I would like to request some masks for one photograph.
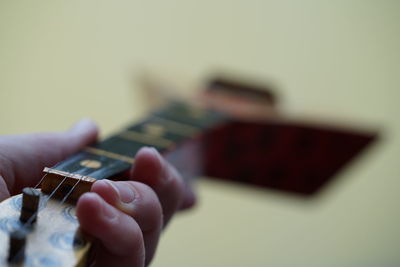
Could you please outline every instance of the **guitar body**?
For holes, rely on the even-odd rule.
[[[36,267],[52,267],[58,266],[62,267],[81,266],[85,266],[86,257],[90,248],[91,244],[88,237],[83,236],[78,229],[79,225],[75,213],[75,208],[73,204],[65,203],[61,204],[59,200],[51,199],[45,202],[45,196],[42,196],[37,221],[34,226],[27,235],[26,246],[25,250],[20,252],[25,254],[25,258],[23,266]],[[9,234],[23,226],[19,219],[22,202],[22,194],[18,194],[0,203],[1,216],[0,223],[0,261],[0,266],[6,266],[9,264],[7,260],[9,247]]]

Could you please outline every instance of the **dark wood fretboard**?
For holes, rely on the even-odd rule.
[[[155,148],[161,153],[165,153],[173,150],[186,141],[200,136],[204,131],[221,123],[226,119],[221,113],[201,108],[195,107],[179,102],[173,102],[164,108],[152,113],[146,118],[137,123],[133,124],[100,142],[92,146],[87,147],[82,151],[63,161],[50,169],[69,173],[78,174],[90,177],[98,180],[112,177],[130,168],[134,162],[134,158],[138,150],[142,147],[147,146],[151,146]]]

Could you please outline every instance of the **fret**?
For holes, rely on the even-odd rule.
[[[114,159],[126,162],[132,164],[133,164],[134,160],[134,158],[133,158],[116,153],[93,147],[87,147],[83,149],[85,151],[96,155],[103,156]]]
[[[144,146],[154,146],[158,151],[162,153],[166,150],[168,150],[184,141],[193,137],[175,133],[174,131],[164,125],[154,121],[155,120],[151,117],[147,119],[126,129],[125,131],[130,133],[125,136],[125,140],[131,141],[135,143],[140,143]]]
[[[169,132],[187,137],[192,137],[200,133],[202,129],[187,124],[181,123],[168,119],[160,117],[154,115],[151,117],[151,121],[155,120],[158,123],[164,126]]]
[[[129,158],[134,158],[136,154],[137,151],[142,147],[148,145],[145,143],[121,138],[118,136],[121,132],[118,133],[95,145],[95,148],[107,151],[128,157]]]
[[[148,122],[141,125],[141,132],[142,132],[151,136],[163,136],[166,132],[166,128],[162,125],[150,122]]]
[[[175,122],[181,124],[186,125],[197,128],[201,130],[204,130],[213,126],[227,119],[226,115],[218,112],[197,107],[193,107],[179,102],[173,102],[165,109],[160,110],[152,113],[152,116],[155,117]]]
[[[126,139],[132,141],[139,142],[143,143],[147,145],[159,147],[164,148],[169,148],[175,144],[171,141],[167,139],[161,137],[149,135],[147,135],[143,133],[131,130],[127,130],[117,135],[118,137]]]

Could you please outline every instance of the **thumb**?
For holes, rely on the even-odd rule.
[[[56,140],[55,146],[59,149],[60,153],[65,154],[60,156],[59,160],[53,163],[56,163],[67,156],[77,152],[85,146],[95,142],[97,139],[98,133],[98,129],[95,123],[90,119],[86,118],[81,120],[76,123],[68,130],[62,133],[60,140]]]
[[[44,167],[51,167],[56,163],[77,152],[85,146],[90,144],[96,141],[98,132],[96,125],[90,119],[83,119],[77,123],[71,128],[65,132],[53,133],[42,133],[6,136],[0,137],[0,175],[2,175],[9,189],[12,194],[18,192],[25,186],[33,186],[41,176],[42,171]]]

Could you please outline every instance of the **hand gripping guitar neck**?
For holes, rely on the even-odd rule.
[[[101,142],[86,148],[62,162],[50,168],[45,168],[43,177],[36,188],[25,188],[21,194],[12,197],[0,203],[0,266],[84,266],[91,246],[90,238],[81,233],[78,222],[75,216],[75,204],[78,198],[84,193],[90,191],[91,186],[96,180],[105,179],[115,179],[134,164],[136,152],[143,146],[153,146],[162,154],[173,161],[185,159],[194,159],[182,152],[182,148],[194,140],[199,139],[204,130],[215,126],[224,121],[224,116],[219,113],[208,110],[196,108],[180,103],[173,103],[165,108],[151,114],[148,118],[126,128]]]

